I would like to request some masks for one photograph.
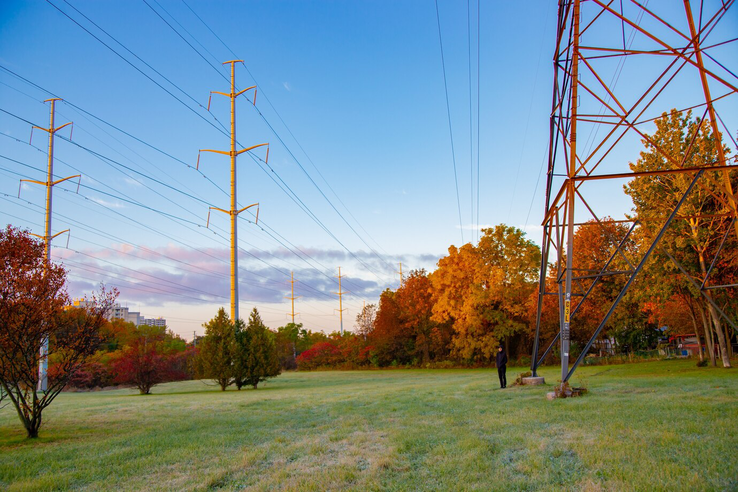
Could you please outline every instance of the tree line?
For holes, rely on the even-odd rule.
[[[333,334],[311,345],[293,359],[299,368],[336,367],[380,367],[406,365],[425,367],[457,365],[472,366],[492,364],[496,345],[505,345],[512,358],[528,365],[534,336],[540,249],[517,228],[499,225],[485,230],[477,245],[452,246],[431,274],[423,270],[413,271],[396,290],[384,290],[377,305],[369,305],[357,316],[355,332],[344,335]],[[626,351],[654,349],[668,335],[691,334],[696,337],[700,361],[705,356],[711,365],[731,366],[738,319],[738,244],[735,219],[738,172],[725,170],[705,172],[682,206],[679,213],[591,350]],[[597,272],[617,249],[608,270],[626,272],[634,268],[689,185],[692,173],[635,176],[623,188],[633,202],[632,214],[623,222],[605,217],[588,221],[575,230],[573,268],[578,272]],[[732,162],[731,151],[712,131],[708,122],[674,110],[655,120],[656,132],[643,138],[644,149],[630,169],[637,172],[714,166],[718,161],[718,144]],[[580,307],[574,299],[572,325],[572,354],[578,355],[627,281],[626,275],[603,276]],[[541,335],[543,344],[551,341],[559,331],[558,296],[544,296]],[[562,274],[549,267],[545,292],[556,292]],[[595,280],[591,278],[576,281],[577,292],[586,292]],[[555,346],[548,360],[557,362],[558,351]],[[633,221],[637,226],[628,234]]]
[[[500,225],[483,230],[479,243],[451,246],[434,271],[413,270],[396,289],[382,291],[378,303],[368,305],[357,315],[355,332],[323,334],[293,323],[269,331],[254,308],[247,321],[231,321],[222,308],[205,326],[206,332],[196,348],[164,328],[142,327],[106,318],[119,293],[101,287],[83,309],[70,307],[64,267],[46,260],[43,243],[11,225],[0,232],[0,406],[13,404],[29,437],[37,437],[44,409],[69,385],[89,388],[120,384],[135,386],[144,395],[161,382],[192,378],[211,379],[224,390],[231,385],[253,387],[284,370],[330,368],[485,366],[492,363],[497,345],[504,345],[512,358],[528,364],[534,334],[540,249],[516,227]],[[730,367],[738,317],[738,246],[735,191],[738,187],[738,173],[727,169],[707,171],[684,203],[679,214],[599,337],[621,351],[654,348],[667,327],[667,334],[695,334],[701,359],[705,351],[709,364]],[[690,184],[688,173],[642,175],[632,179],[623,187],[634,203],[632,218],[638,225],[629,232],[629,221],[593,220],[576,228],[572,263],[577,271],[596,271],[610,257],[612,271],[628,271],[651,243],[665,219]],[[643,138],[644,149],[630,169],[641,172],[715,165],[719,144],[732,161],[731,151],[703,120],[673,110],[656,120],[656,132]],[[602,277],[588,299],[573,309],[572,352],[583,346],[626,282],[623,274]],[[545,296],[540,337],[550,342],[559,330],[558,297]],[[48,387],[39,389],[39,363],[48,344]],[[550,268],[546,292],[556,291],[561,276]],[[577,287],[585,291],[594,280],[580,280]]]

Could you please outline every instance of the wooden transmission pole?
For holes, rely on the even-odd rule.
[[[677,212],[693,188],[704,188],[724,205],[721,216],[738,235],[738,200],[731,186],[730,175],[738,166],[728,161],[722,150],[719,133],[731,138],[737,131],[726,126],[718,113],[718,104],[729,112],[738,98],[738,81],[734,59],[717,59],[735,50],[738,39],[714,27],[723,19],[736,0],[711,5],[700,3],[698,12],[693,13],[689,0],[683,0],[684,22],[676,23],[675,2],[661,7],[665,15],[660,17],[657,6],[649,9],[637,2],[615,4],[602,0],[559,0],[549,144],[549,154],[536,327],[531,366],[533,376],[556,342],[560,343],[562,386],[566,384],[593,344],[672,222],[691,218]],[[601,195],[605,186],[614,184],[616,190],[622,193],[623,180],[646,177],[672,176],[687,175],[689,184],[666,216],[658,218],[660,228],[638,259],[625,246],[638,223],[627,216],[632,210],[624,210],[625,222],[633,223],[626,234],[612,242],[618,243],[607,260],[588,271],[575,268],[575,227],[599,227],[607,234],[603,223],[611,211],[599,212],[591,195]],[[688,155],[694,151],[690,145],[680,163],[650,137],[643,128],[673,108],[683,111],[698,110],[719,142],[717,161],[689,169],[685,164]],[[569,367],[571,331],[580,308],[602,279],[613,275],[623,275],[626,282],[573,364]],[[632,144],[646,140],[667,162],[666,168],[654,171],[632,172],[623,156],[623,146],[632,155]],[[559,331],[539,358],[539,346],[543,299],[546,295],[557,296]],[[708,270],[700,286],[688,277],[702,295],[729,324],[736,326],[711,299],[707,286]],[[555,285],[547,286],[547,268],[550,261],[555,273],[548,280]],[[623,272],[612,267],[615,258],[628,267]],[[665,252],[681,271],[685,271],[672,256]]]
[[[211,91],[210,98],[214,94],[222,95],[230,98],[231,106],[231,130],[230,134],[231,146],[230,151],[224,151],[208,149],[201,149],[200,152],[211,152],[230,156],[231,166],[231,206],[229,211],[216,207],[209,207],[207,225],[209,228],[210,213],[213,209],[230,215],[231,231],[231,246],[230,250],[231,262],[231,320],[235,322],[239,317],[238,254],[237,218],[240,213],[252,207],[257,206],[256,222],[258,223],[258,202],[239,209],[237,205],[237,155],[263,146],[267,146],[266,161],[268,163],[269,150],[268,143],[259,144],[236,151],[237,140],[236,135],[236,110],[235,101],[237,97],[252,89],[257,90],[255,85],[236,92],[235,75],[235,64],[244,62],[240,60],[233,60],[222,63],[231,65],[231,88],[229,93]],[[210,99],[207,106],[210,110]],[[199,154],[197,166],[199,170]],[[256,97],[253,98],[255,105]]]
[[[52,235],[52,207],[53,187],[60,183],[73,178],[79,178],[80,175],[69,176],[55,181],[53,180],[54,146],[54,136],[57,131],[73,123],[69,122],[58,127],[54,127],[55,117],[55,102],[61,100],[60,98],[51,98],[43,102],[50,102],[50,119],[49,128],[44,128],[33,125],[32,130],[37,129],[45,131],[49,134],[47,180],[44,182],[28,179],[22,179],[21,182],[29,182],[46,186],[45,232],[43,236],[31,234],[43,240],[45,244],[44,257],[46,267],[50,266],[51,258],[51,241],[59,235],[69,231],[68,229]],[[42,342],[40,354],[39,371],[38,390],[44,392],[48,389],[48,360],[49,340],[45,338]]]

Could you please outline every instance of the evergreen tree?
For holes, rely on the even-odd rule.
[[[202,378],[212,379],[217,382],[223,392],[230,385],[234,383],[234,362],[237,346],[234,326],[222,306],[215,317],[203,325],[206,329],[206,333],[201,342],[196,365],[198,376]]]
[[[241,367],[242,371],[239,375],[242,385],[250,384],[255,390],[259,382],[265,381],[267,378],[277,376],[282,372],[274,334],[264,325],[256,308],[254,308],[250,315],[248,323],[240,339],[243,348],[239,351],[244,360],[238,363],[236,367]]]
[[[235,340],[234,349],[233,372],[233,381],[238,390],[247,384],[249,376],[249,370],[247,366],[249,348],[248,337],[243,319],[239,319],[235,324]]]

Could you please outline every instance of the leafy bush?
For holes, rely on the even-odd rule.
[[[96,388],[103,388],[112,384],[113,378],[107,366],[98,361],[90,360],[81,365],[74,373],[69,380],[69,385],[75,388],[90,390]]]
[[[299,370],[310,370],[327,366],[334,366],[341,362],[341,353],[339,349],[333,341],[326,341],[317,343],[310,348],[299,355],[296,360]]]
[[[153,386],[165,382],[187,379],[189,373],[181,368],[186,368],[186,362],[179,353],[172,354],[166,353],[162,340],[149,339],[142,337],[135,340],[121,351],[113,362],[113,370],[116,374],[114,382],[121,384],[134,386],[139,389],[140,394],[149,394]]]

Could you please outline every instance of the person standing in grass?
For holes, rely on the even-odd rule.
[[[498,346],[498,352],[496,355],[496,366],[498,370],[498,374],[501,388],[506,388],[506,365],[508,361],[507,355],[504,350],[502,346]]]

